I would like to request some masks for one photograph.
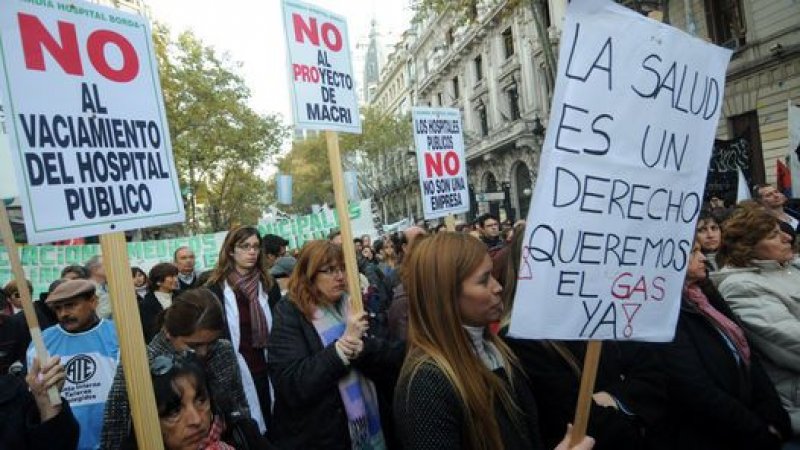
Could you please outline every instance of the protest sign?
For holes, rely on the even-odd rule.
[[[425,219],[428,220],[469,211],[470,207],[460,110],[447,108],[413,107],[412,112],[413,128],[417,154],[420,188]]]
[[[309,4],[293,0],[283,0],[283,14],[288,52],[289,82],[293,106],[294,126],[301,128],[361,133],[361,126],[350,52],[348,45],[349,41],[346,21],[343,17]]]
[[[291,175],[279,174],[276,179],[277,197],[278,203],[286,205],[292,204],[292,191],[293,179]]]
[[[789,140],[788,145],[789,167],[791,175],[792,185],[792,197],[800,197],[800,105],[793,104],[792,100],[788,100],[788,130]]]
[[[2,80],[11,150],[29,241],[35,243],[139,228],[184,221],[183,205],[174,166],[149,24],[144,18],[91,4],[71,3],[6,1],[0,11]]]
[[[609,1],[571,1],[568,6],[560,48],[557,83],[537,181],[528,218],[510,332],[513,336],[538,339],[671,341],[680,305],[684,276],[692,248],[696,218],[700,210],[711,148],[723,100],[725,72],[731,52],[707,43]]]
[[[338,211],[324,208],[311,214],[293,216],[288,219],[276,219],[265,221],[260,221],[258,225],[259,234],[274,234],[280,236],[289,242],[288,249],[296,249],[302,247],[306,241],[318,239],[327,239],[330,232],[340,226]],[[378,238],[371,215],[371,199],[366,199],[359,202],[350,203],[347,210],[354,236],[370,235],[374,239]]]
[[[6,127],[6,120],[4,107],[0,104],[0,200],[13,198],[17,196],[16,176],[15,176],[11,159],[10,149],[8,143],[8,137]]]

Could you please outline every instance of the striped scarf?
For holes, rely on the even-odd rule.
[[[221,440],[221,435],[225,428],[222,420],[217,416],[215,416],[209,430],[207,437],[203,440],[198,448],[200,450],[235,450],[233,447]]]
[[[338,383],[339,392],[344,405],[348,420],[349,432],[353,450],[385,450],[386,446],[381,426],[377,396],[374,384],[353,367]],[[324,346],[328,346],[343,335],[346,327],[345,320],[349,311],[349,301],[345,297],[335,306],[319,306],[314,316],[313,325],[322,341]]]
[[[259,303],[260,274],[256,269],[243,276],[234,270],[229,276],[229,282],[232,286],[236,295],[244,295],[248,302],[249,307],[251,330],[251,340],[253,348],[266,348],[269,330],[265,314]]]

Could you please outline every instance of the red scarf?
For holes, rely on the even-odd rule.
[[[203,440],[198,448],[200,450],[236,450],[232,446],[220,440],[221,435],[225,428],[223,423],[219,417],[215,416],[210,428],[209,433],[205,439]]]
[[[699,310],[701,314],[710,320],[715,326],[720,331],[733,343],[746,366],[750,365],[751,352],[747,341],[743,331],[735,322],[713,307],[709,302],[706,296],[698,285],[691,285],[684,288],[684,297]]]
[[[245,275],[239,274],[235,269],[229,276],[229,283],[231,283],[235,293],[240,293],[245,296],[248,301],[251,326],[251,342],[253,348],[266,348],[268,335],[268,325],[265,314],[260,305],[259,300],[260,274],[258,270],[253,270],[249,273]]]

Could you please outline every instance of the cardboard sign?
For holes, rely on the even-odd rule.
[[[412,112],[413,129],[416,147],[420,187],[424,212],[424,218],[428,220],[469,211],[470,205],[460,110],[447,108],[413,107]]]
[[[309,4],[292,0],[283,0],[284,25],[288,51],[289,83],[293,105],[294,125],[299,128],[361,133],[361,125],[349,46],[349,38],[346,21],[343,17]]]
[[[149,23],[142,17],[84,2],[69,3],[5,1],[0,11],[2,81],[11,151],[29,241],[35,243],[182,222],[184,214],[171,148]]]
[[[723,99],[725,72],[731,53],[609,1],[571,1],[569,5],[560,48],[559,73],[537,181],[528,219],[510,331],[513,336],[538,339],[584,340],[625,339],[669,342],[673,337],[681,299],[685,273],[693,245],[696,219],[702,204],[704,180]]]

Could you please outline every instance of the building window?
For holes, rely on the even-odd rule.
[[[454,32],[452,27],[446,31],[445,38],[446,43],[448,46],[452,46],[454,42]]]
[[[483,78],[482,61],[482,57],[483,56],[479,55],[474,58],[474,64],[475,82],[476,84],[482,80]]]
[[[521,117],[519,105],[519,95],[517,86],[515,84],[506,91],[507,95],[510,115],[510,120],[515,121]]]
[[[505,54],[506,59],[510,58],[514,53],[514,48],[513,35],[511,27],[502,32],[502,38]]]
[[[443,97],[441,92],[440,92],[438,93],[437,94],[437,99],[438,105],[436,106],[442,106],[443,104]]]
[[[478,100],[476,106],[476,110],[478,118],[481,136],[488,136],[489,131],[487,111],[486,106],[482,100]]]
[[[452,85],[453,99],[459,99],[460,95],[459,83],[459,79],[457,76],[452,79]]]
[[[705,9],[709,38],[716,44],[730,48],[735,48],[745,43],[745,22],[742,13],[742,9],[740,4],[740,0],[705,0]]]

